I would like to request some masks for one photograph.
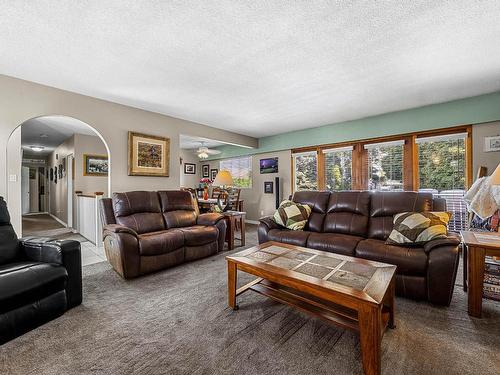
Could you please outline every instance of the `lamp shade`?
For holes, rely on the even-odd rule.
[[[233,184],[233,179],[229,171],[225,170],[222,170],[217,173],[215,180],[213,181],[213,185],[216,186],[232,186]]]
[[[490,181],[491,185],[500,185],[500,162],[499,164],[493,173],[490,178]]]

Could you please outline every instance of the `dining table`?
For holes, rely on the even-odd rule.
[[[198,198],[197,200],[200,208],[207,209],[209,210],[213,205],[217,204],[217,198],[207,198],[209,199]],[[238,209],[238,211],[242,212],[243,211],[243,200],[239,200]]]

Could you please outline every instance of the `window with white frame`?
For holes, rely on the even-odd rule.
[[[352,190],[352,153],[353,149],[352,145],[347,147],[341,147],[323,150],[325,170],[325,189],[330,191],[345,190]]]
[[[310,152],[306,152],[293,154],[294,174],[294,191],[307,190],[318,190],[317,162],[317,154],[315,150]]]
[[[418,169],[419,187],[420,191],[425,191],[432,192],[436,197],[446,198],[447,208],[453,215],[448,228],[453,231],[458,231],[466,229],[467,225],[467,212],[466,205],[463,199],[466,189],[466,143],[467,133],[459,133],[440,136],[434,136],[417,138],[416,142],[418,149]]]
[[[368,174],[368,190],[377,190],[398,191],[403,190],[403,162],[404,140],[399,140],[395,141],[369,144],[365,144],[364,147],[367,151],[368,156],[367,160],[368,164],[367,170]]]
[[[231,174],[235,187],[244,188],[252,188],[252,156],[243,157],[221,160],[219,164],[219,170],[228,170]]]

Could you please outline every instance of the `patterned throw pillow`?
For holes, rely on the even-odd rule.
[[[445,212],[404,212],[399,214],[394,215],[394,227],[386,243],[394,245],[421,245],[435,239],[446,238],[447,234],[447,226],[451,217],[451,213]]]
[[[280,205],[273,217],[275,222],[280,225],[292,230],[302,230],[305,226],[311,212],[311,208],[307,205],[303,205],[289,200],[284,200]]]

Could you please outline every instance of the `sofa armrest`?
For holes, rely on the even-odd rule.
[[[116,224],[108,224],[103,227],[103,232],[105,237],[106,233],[106,232],[111,233],[127,233],[137,237],[138,235],[136,231],[128,227],[122,225]]]
[[[428,253],[432,250],[439,247],[452,246],[450,247],[458,246],[461,242],[459,238],[454,236],[449,236],[446,238],[433,240],[428,242],[424,245],[424,250],[427,254]]]
[[[273,216],[267,216],[259,219],[259,222],[264,225],[270,230],[271,229],[286,229],[278,224],[274,221]]]
[[[48,238],[27,237],[21,239],[21,246],[27,258],[33,261],[48,263],[54,263],[64,266],[68,274],[68,280],[66,288],[67,308],[69,309],[82,303],[82,275],[81,252],[81,246],[78,241],[68,240],[55,240]]]
[[[268,233],[273,229],[280,229],[287,230],[287,228],[283,227],[278,224],[273,220],[272,216],[269,216],[259,219],[260,222],[258,228],[258,238],[259,244],[269,241]]]
[[[139,236],[135,231],[122,225],[111,224],[105,226],[103,230],[103,239],[106,256],[108,261],[119,275],[126,279],[137,277],[141,274],[141,260],[139,248]]]
[[[212,226],[216,225],[219,221],[223,219],[225,217],[221,214],[217,213],[206,213],[198,216],[197,220],[197,224],[200,225]]]

